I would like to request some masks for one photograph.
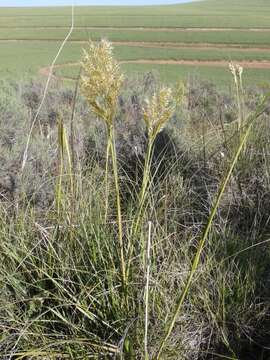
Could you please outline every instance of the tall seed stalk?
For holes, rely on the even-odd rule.
[[[244,99],[244,95],[242,77],[243,69],[244,68],[239,65],[234,65],[233,63],[229,63],[229,68],[233,76],[235,86],[236,94],[238,109],[238,120],[237,124],[238,124],[237,130],[238,128],[239,139],[241,140],[241,130],[244,123],[244,103],[243,105]]]
[[[149,99],[146,99],[144,108],[143,109],[143,117],[147,129],[148,141],[144,165],[142,185],[139,195],[137,211],[134,216],[134,220],[132,224],[130,237],[131,241],[128,247],[128,262],[127,273],[129,274],[133,250],[134,248],[133,237],[137,235],[143,217],[142,215],[144,210],[151,181],[151,168],[154,144],[157,136],[164,128],[175,112],[177,104],[181,102],[183,98],[185,89],[183,84],[179,83],[174,94],[171,88],[163,87]]]
[[[122,213],[121,208],[121,201],[119,183],[119,178],[117,166],[117,158],[114,131],[114,120],[117,106],[118,98],[123,81],[123,77],[119,69],[119,65],[113,58],[111,45],[107,40],[102,40],[97,45],[90,41],[88,49],[83,52],[82,66],[83,72],[81,79],[81,88],[82,92],[86,98],[91,109],[98,117],[104,121],[107,131],[106,169],[105,178],[106,185],[105,216],[106,221],[108,208],[108,180],[109,158],[111,157],[116,195],[117,217],[120,258],[121,271],[123,288],[126,289],[126,269],[125,254],[123,238]]]

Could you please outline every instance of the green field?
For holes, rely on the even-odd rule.
[[[256,27],[260,28],[265,27],[269,27],[270,19],[270,5],[268,0],[228,0],[205,0],[187,4],[150,7],[151,6],[139,7],[93,7],[89,8],[79,7],[75,10],[76,20],[76,26],[127,26],[172,27],[226,27],[245,28]],[[45,9],[10,9],[1,9],[1,27],[26,26],[68,26],[70,23],[70,9],[66,8],[56,9],[49,8]]]
[[[192,43],[229,44],[246,45],[266,45],[270,46],[270,31],[258,31],[254,32],[248,31],[240,31],[236,30],[232,31],[182,31],[148,31],[124,30],[120,29],[114,30],[90,30],[86,28],[86,29],[75,30],[69,40],[81,40],[85,41],[89,39],[96,40],[105,37],[112,41],[133,42],[137,41],[142,42],[157,42]],[[29,29],[0,29],[0,39],[5,40],[13,39],[22,40],[62,40],[65,36],[68,29],[44,29],[33,28]]]
[[[58,60],[58,64],[78,61],[88,39],[97,40],[105,37],[114,43],[116,57],[122,62],[133,60],[144,60],[150,62],[142,64],[121,64],[127,73],[147,72],[154,69],[160,72],[160,77],[168,82],[194,73],[223,85],[230,82],[230,77],[226,67],[226,61],[244,61],[247,68],[246,82],[255,83],[267,82],[270,77],[270,2],[266,0],[251,1],[237,0],[204,0],[186,4],[159,6],[131,7],[75,7],[75,28],[63,52]],[[61,8],[1,8],[0,23],[0,48],[1,58],[0,71],[1,77],[21,78],[38,75],[42,68],[49,66],[69,29],[71,10],[66,7]],[[72,77],[76,71],[70,67],[56,68],[55,73],[65,77]],[[151,60],[170,61],[190,60],[190,64],[151,64]],[[192,61],[222,61],[222,66],[211,67],[204,64],[192,63]],[[255,62],[258,66],[253,64],[250,70],[249,62]]]

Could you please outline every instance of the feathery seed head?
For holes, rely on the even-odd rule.
[[[123,83],[123,77],[120,71],[118,62],[113,59],[113,51],[111,43],[106,40],[101,40],[97,45],[91,41],[89,42],[89,46],[87,50],[83,49],[83,56],[81,64],[83,70],[83,74],[81,78],[81,90],[93,111],[102,119],[106,122],[107,126],[112,126],[113,118],[117,105],[117,101],[122,83]]]
[[[229,68],[233,76],[235,82],[238,86],[239,80],[241,83],[242,79],[243,67],[237,64],[235,66],[233,63],[229,63]]]
[[[175,110],[176,106],[176,100],[172,93],[171,88],[166,87],[162,87],[159,92],[154,94],[150,100],[146,99],[144,108],[143,109],[143,116],[148,130],[148,134],[150,139],[154,140],[158,133],[162,131],[166,124],[172,116]]]
[[[229,68],[233,76],[237,75],[236,74],[236,69],[234,64],[233,63],[229,63]]]
[[[243,69],[243,67],[239,65],[237,65],[238,74],[240,78],[242,77]]]

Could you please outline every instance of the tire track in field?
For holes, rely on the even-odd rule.
[[[213,66],[222,67],[228,67],[229,62],[224,60],[174,60],[170,59],[166,60],[160,60],[152,59],[154,60],[142,59],[138,59],[136,60],[128,60],[120,62],[120,63],[125,64],[145,64],[174,65],[172,64],[179,65],[183,65],[202,66],[206,66],[215,67]],[[252,69],[250,68],[259,69],[270,69],[270,61],[245,61],[241,60],[243,61],[232,61],[240,65],[245,68]]]
[[[114,45],[121,46],[140,47],[144,48],[177,49],[205,50],[226,50],[230,51],[255,52],[270,52],[270,47],[253,47],[245,46],[242,44],[228,44],[230,45],[219,43],[216,44],[212,43],[193,43],[161,42],[156,42],[134,41],[110,41]],[[0,44],[3,43],[38,42],[57,42],[61,40],[55,39],[20,39],[0,39]],[[86,44],[89,42],[86,40],[69,40],[68,43],[79,44]]]
[[[141,64],[164,65],[186,65],[197,66],[218,67],[228,67],[229,62],[224,60],[216,61],[211,61],[189,60],[158,60],[140,59],[135,60],[128,60],[118,62],[121,64]],[[237,61],[237,65],[238,64],[247,69],[270,69],[270,61]],[[70,63],[58,64],[54,66],[54,69],[79,66],[79,62]],[[39,69],[39,74],[46,77],[50,74],[50,67],[43,67]],[[54,79],[63,80],[76,80],[71,77],[58,75],[54,73],[53,76]]]

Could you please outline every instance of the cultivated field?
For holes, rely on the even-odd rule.
[[[187,4],[149,7],[76,7],[75,12],[75,28],[63,52],[58,60],[58,67],[55,74],[63,78],[75,78],[80,68],[76,65],[81,55],[81,50],[89,39],[98,40],[105,37],[114,43],[116,57],[120,60],[123,68],[127,73],[146,72],[155,68],[163,81],[171,82],[180,77],[186,78],[192,73],[215,82],[220,86],[228,85],[231,80],[226,66],[230,60],[240,62],[246,69],[246,83],[264,85],[270,75],[270,2],[265,0],[252,1],[214,0],[206,0]],[[48,67],[67,33],[71,22],[71,12],[69,8],[2,8],[0,16],[0,49],[1,57],[0,76],[21,78],[30,75],[45,74]]]

